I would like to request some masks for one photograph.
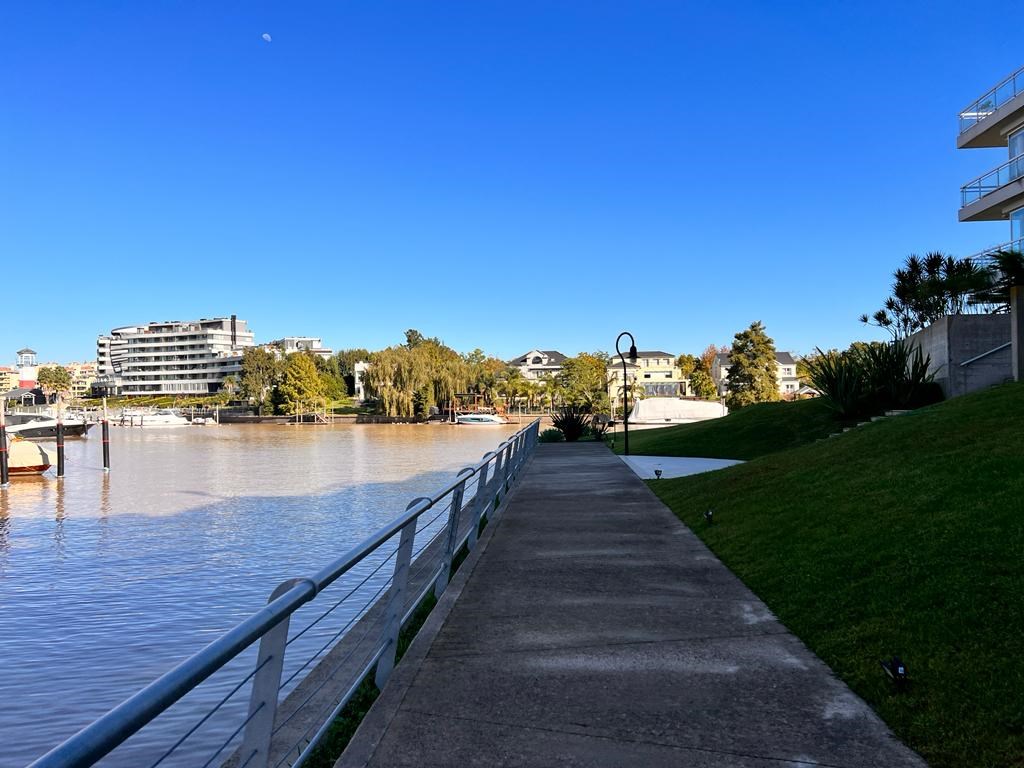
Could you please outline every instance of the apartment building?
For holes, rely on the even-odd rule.
[[[986,221],[1007,221],[1009,225],[1009,240],[979,253],[974,256],[982,260],[999,250],[1024,250],[1024,66],[987,92],[960,113],[957,147],[961,149],[996,148],[1007,151],[1000,165],[962,186],[959,220],[963,222]]]
[[[69,373],[71,380],[70,396],[75,399],[90,396],[93,384],[97,378],[97,362],[71,362],[63,366]]]
[[[254,334],[248,330],[246,322],[233,316],[191,321],[168,321],[116,328],[97,339],[97,379],[93,388],[99,394],[136,395],[192,395],[216,393],[220,390],[226,377],[239,375],[243,350],[254,345]]]
[[[636,363],[630,362],[627,357],[625,378],[629,385],[637,384],[636,388],[630,390],[630,403],[634,392],[641,393],[645,397],[677,397],[687,394],[687,382],[681,375],[680,369],[676,365],[676,356],[666,352],[665,351],[638,351]],[[624,388],[622,361],[614,354],[607,367],[608,393],[614,412],[621,407]]]
[[[800,383],[797,373],[796,361],[790,352],[776,352],[776,379],[781,396],[795,396],[800,388]],[[720,396],[725,396],[728,391],[728,384],[730,357],[729,353],[718,353],[715,358],[712,365],[712,376]]]
[[[19,388],[20,377],[17,368],[4,366],[0,366],[0,394]]]
[[[524,378],[531,380],[538,380],[547,376],[557,375],[561,370],[563,362],[567,359],[565,355],[556,350],[541,350],[535,349],[510,361],[508,365],[519,370]]]

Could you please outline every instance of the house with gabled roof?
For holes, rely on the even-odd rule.
[[[794,397],[800,388],[800,381],[797,372],[797,363],[791,352],[780,352],[775,353],[776,363],[776,378],[780,395]],[[712,376],[721,397],[728,393],[728,370],[730,363],[730,353],[718,353],[712,365]]]
[[[542,350],[534,349],[508,362],[509,366],[519,370],[524,378],[532,380],[537,380],[549,375],[556,375],[562,370],[562,365],[567,358],[564,354],[556,350]]]

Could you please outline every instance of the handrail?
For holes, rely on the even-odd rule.
[[[1005,103],[1020,94],[1024,92],[1024,67],[1021,67],[969,105],[959,113],[960,129],[961,134],[986,119]]]
[[[1018,238],[1018,239],[996,245],[973,254],[969,258],[973,261],[979,262],[982,261],[990,261],[993,255],[1001,252],[1014,251],[1019,251],[1024,252],[1024,238]]]
[[[990,355],[1012,346],[1012,340],[1011,342],[1007,342],[971,358],[960,363],[960,367],[965,367]]]
[[[1024,153],[1013,158],[963,185],[961,189],[962,207],[978,200],[1012,182],[1024,177]]]
[[[493,488],[503,496],[538,441],[539,418],[501,443],[495,451],[487,451],[479,462],[460,471],[453,481],[429,497],[418,498],[402,514],[348,550],[346,553],[310,576],[282,581],[265,606],[77,733],[30,764],[30,768],[65,768],[90,766],[107,755],[261,638],[259,661],[255,669],[249,718],[243,723],[249,736],[248,722],[260,714],[260,722],[273,726],[279,688],[281,667],[287,644],[287,623],[293,613],[400,533],[402,538],[387,600],[396,603],[398,628],[412,614],[397,597],[403,597],[411,549],[419,518],[451,494],[452,498],[445,530],[449,530],[449,547],[475,544],[475,534],[492,486],[487,480],[488,471],[494,465]],[[392,625],[390,638],[387,624],[374,655],[334,711],[339,711],[370,667],[379,660],[394,663],[393,652],[397,642],[397,628]],[[479,478],[472,502],[476,516],[469,532],[460,538],[457,529],[463,508],[462,492],[471,478]],[[439,567],[429,573],[428,586],[417,598],[416,603],[433,587],[436,592],[447,584],[444,558]],[[265,733],[265,744],[246,759],[248,768],[266,767],[270,734]],[[266,674],[270,674],[273,692],[269,713],[259,711],[268,701],[257,702],[257,695],[266,696]],[[322,725],[293,766],[310,753],[328,724]],[[444,556],[450,569],[452,552],[445,550]],[[404,553],[405,573],[400,572]]]

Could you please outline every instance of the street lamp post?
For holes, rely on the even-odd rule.
[[[623,421],[624,429],[624,455],[629,455],[628,431],[628,386],[626,362],[623,352],[619,349],[619,344],[623,336],[629,336],[631,343],[628,354],[631,363],[635,363],[637,359],[637,351],[634,338],[631,333],[625,331],[620,333],[616,340],[616,350],[622,362],[623,370],[623,409],[624,417]]]

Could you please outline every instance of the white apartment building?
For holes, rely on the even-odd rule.
[[[556,350],[539,350],[535,349],[510,361],[508,365],[519,370],[524,378],[533,381],[549,376],[557,375],[561,371],[563,362],[567,359],[565,355]]]
[[[796,361],[790,352],[776,352],[776,379],[780,395],[785,396],[794,396],[800,388],[800,383],[797,373]],[[712,376],[720,396],[725,396],[728,391],[728,370],[730,363],[730,355],[726,353],[719,353],[715,358],[712,367]]]
[[[97,339],[97,380],[93,389],[103,394],[118,395],[194,395],[215,393],[220,390],[226,377],[240,375],[243,350],[254,345],[254,334],[247,329],[246,322],[233,316],[189,321],[154,322],[143,326],[128,326],[117,328]]]

